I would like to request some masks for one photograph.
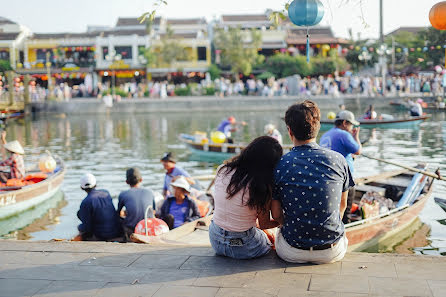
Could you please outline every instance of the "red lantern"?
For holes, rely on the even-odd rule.
[[[168,226],[163,220],[155,218],[151,218],[147,219],[147,232],[148,236],[156,236],[169,232],[169,228]],[[145,221],[141,220],[135,227],[134,233],[138,234],[145,235],[146,231],[145,225]]]
[[[436,4],[432,7],[429,13],[429,18],[430,22],[435,29],[442,30],[446,30],[446,1],[444,1]]]

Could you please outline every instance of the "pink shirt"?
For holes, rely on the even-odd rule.
[[[231,199],[227,199],[228,195],[226,191],[231,179],[233,172],[224,175],[225,169],[216,176],[214,187],[214,199],[215,207],[213,219],[215,224],[227,231],[242,232],[256,226],[257,213],[256,209],[252,209],[245,205],[249,198],[249,192],[247,188],[243,198],[243,204],[242,199],[243,189],[234,195]]]

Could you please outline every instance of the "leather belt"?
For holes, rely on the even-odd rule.
[[[331,248],[332,248],[337,245],[339,241],[336,242],[331,244],[327,244],[318,246],[310,247],[300,247],[297,249],[306,250],[325,250]]]

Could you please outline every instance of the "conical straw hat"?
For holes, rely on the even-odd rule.
[[[14,153],[20,154],[22,155],[25,153],[23,148],[20,143],[16,140],[9,142],[4,145],[4,147],[5,149]]]

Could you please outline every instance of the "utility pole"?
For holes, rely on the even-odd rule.
[[[386,58],[385,53],[380,58],[382,82],[382,95],[384,96],[386,92]],[[379,6],[380,16],[380,47],[383,47],[384,47],[384,42],[383,23],[383,0],[379,1],[380,8]],[[385,52],[385,49],[383,48],[384,52]]]
[[[380,6],[380,37],[380,43],[383,44],[384,42],[383,24],[383,0],[380,0],[379,4]]]

